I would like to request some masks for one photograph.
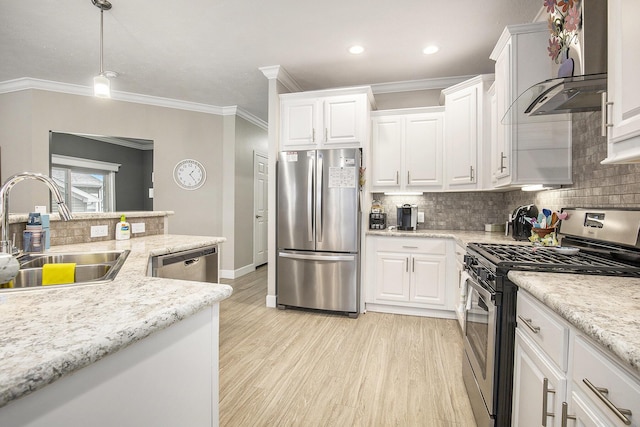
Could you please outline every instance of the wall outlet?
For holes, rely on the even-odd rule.
[[[131,223],[131,232],[135,234],[136,233],[144,233],[145,231],[145,223]]]
[[[90,236],[91,238],[100,237],[104,237],[108,236],[108,226],[106,225],[100,225],[98,226],[91,226]]]
[[[424,214],[424,212],[418,212],[418,223],[424,223],[425,219]]]

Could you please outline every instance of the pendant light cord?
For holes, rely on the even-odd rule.
[[[103,8],[100,8],[100,75],[104,75],[103,62],[103,12],[104,12]]]

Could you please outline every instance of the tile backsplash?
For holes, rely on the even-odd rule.
[[[606,158],[607,150],[606,139],[600,135],[601,112],[573,113],[572,158],[573,184],[554,190],[549,190],[532,193],[518,190],[502,192],[425,193],[420,196],[386,196],[382,193],[374,193],[373,198],[381,201],[387,214],[387,225],[396,225],[396,205],[406,203],[417,204],[420,211],[425,213],[425,224],[419,224],[419,228],[439,230],[453,229],[460,230],[484,230],[484,223],[506,223],[509,214],[519,205],[534,203],[540,208],[558,210],[564,207],[640,208],[640,164],[616,165],[601,165],[601,161]]]

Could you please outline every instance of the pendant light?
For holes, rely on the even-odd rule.
[[[108,73],[104,71],[103,64],[103,14],[104,10],[110,10],[112,7],[111,3],[107,0],[92,0],[93,5],[94,5],[100,9],[100,74],[94,77],[94,96],[102,98],[110,98],[110,81],[108,77]]]

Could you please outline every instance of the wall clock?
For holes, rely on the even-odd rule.
[[[177,185],[186,190],[194,190],[200,188],[204,183],[206,179],[206,171],[203,165],[198,161],[191,159],[185,159],[178,162],[174,167],[173,176]]]

